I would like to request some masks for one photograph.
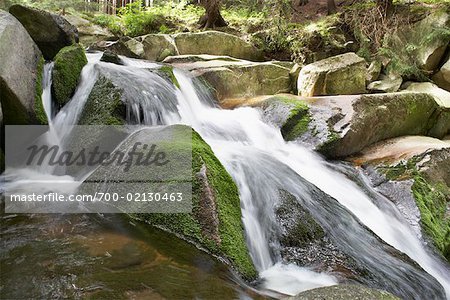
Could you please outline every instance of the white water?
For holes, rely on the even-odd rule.
[[[450,297],[450,275],[447,268],[443,267],[441,262],[428,254],[419,240],[405,222],[397,219],[381,211],[359,187],[343,175],[330,169],[320,156],[297,144],[285,142],[279,131],[263,122],[259,111],[249,108],[240,108],[230,111],[207,107],[201,103],[190,79],[180,73],[176,73],[184,97],[180,101],[180,112],[183,121],[193,126],[211,146],[216,154],[233,176],[239,186],[241,195],[243,219],[249,242],[250,251],[254,262],[262,277],[267,279],[266,287],[291,295],[313,285],[308,286],[307,282],[314,278],[317,285],[329,285],[335,283],[332,277],[324,275],[320,276],[312,276],[300,268],[288,267],[281,267],[271,259],[267,236],[264,227],[256,217],[262,203],[258,203],[256,199],[252,199],[248,189],[243,173],[229,165],[236,153],[237,144],[258,150],[277,159],[306,179],[337,200],[355,215],[363,223],[387,243],[411,257],[424,269],[438,280],[444,288],[448,297]],[[279,279],[286,277],[291,278],[286,280]],[[189,109],[185,107],[188,102]]]
[[[249,250],[254,263],[264,281],[264,288],[291,295],[311,288],[336,284],[337,279],[328,274],[318,273],[291,264],[286,266],[280,262],[277,241],[273,239],[273,231],[276,226],[273,210],[276,204],[277,195],[273,192],[277,186],[282,185],[301,195],[309,192],[293,178],[283,178],[286,172],[292,171],[316,186],[335,199],[357,217],[357,219],[387,243],[411,257],[425,270],[439,281],[450,299],[450,275],[447,268],[437,259],[428,253],[405,222],[382,210],[372,203],[371,199],[354,183],[342,174],[331,169],[323,159],[316,154],[297,144],[285,142],[278,129],[263,122],[259,110],[251,108],[241,108],[233,110],[220,110],[200,100],[200,95],[190,78],[181,72],[175,70],[175,75],[180,85],[180,90],[170,90],[163,82],[155,81],[154,75],[141,69],[154,67],[156,65],[123,58],[127,67],[101,63],[112,72],[126,72],[135,80],[142,81],[135,85],[128,81],[122,82],[139,103],[132,102],[130,108],[132,114],[141,122],[148,125],[181,123],[191,125],[211,146],[218,157],[233,177],[240,191],[242,212]],[[81,113],[98,74],[97,66],[101,54],[90,54],[89,63],[83,70],[81,82],[73,98],[55,117],[51,123],[59,139],[63,139],[68,133],[70,126],[76,124]],[[175,94],[176,110],[168,103],[174,99],[165,99],[169,93]],[[51,116],[49,97],[43,96],[46,112]],[[24,178],[38,178],[35,172],[30,176],[19,171],[22,185]],[[140,115],[139,105],[144,106],[144,116]],[[141,89],[144,83],[150,88]],[[58,180],[72,180],[66,177]],[[48,85],[44,93],[51,89]]]

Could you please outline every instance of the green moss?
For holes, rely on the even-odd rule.
[[[165,65],[156,70],[161,74],[161,75],[168,78],[177,88],[180,88],[180,85],[178,81],[173,72],[173,67]]]
[[[335,147],[335,143],[342,138],[341,137],[337,132],[335,132],[333,128],[329,124],[328,134],[327,138],[325,142],[319,146],[317,150],[324,155],[327,156],[332,154]]]
[[[124,125],[125,108],[121,100],[122,91],[115,86],[109,79],[103,76],[100,76],[94,86],[84,108],[79,121],[79,125]]]
[[[416,166],[418,159],[414,158],[392,167],[382,167],[381,170],[389,180],[396,180],[413,179],[412,192],[421,215],[421,225],[424,231],[432,240],[435,246],[444,256],[450,262],[450,218],[446,217],[447,199],[449,192],[447,187],[442,184],[431,184],[418,172]]]
[[[139,217],[154,225],[162,227],[176,233],[180,234],[205,248],[212,253],[221,256],[228,258],[231,262],[244,277],[248,279],[254,279],[257,275],[256,271],[249,255],[245,240],[243,227],[238,189],[230,176],[220,162],[215,156],[209,145],[193,130],[192,137],[192,195],[193,213],[167,214],[151,214],[139,215]],[[216,206],[219,223],[218,228],[220,243],[215,242],[202,234],[202,229],[199,220],[196,219],[196,213],[199,208],[200,199],[202,191],[202,183],[197,177],[197,173],[206,165],[208,182],[214,192]]]
[[[75,90],[78,84],[81,72],[83,68],[87,63],[87,59],[85,55],[84,50],[80,45],[73,45],[61,49],[55,57],[55,63],[53,71],[53,94],[57,103],[62,106],[69,101]]]
[[[280,105],[289,109],[289,113],[287,117],[285,122],[281,126],[281,132],[284,139],[288,141],[294,140],[300,136],[308,130],[311,119],[309,112],[309,108],[305,102],[300,101],[296,98],[283,95],[277,95],[266,100],[264,106],[276,105]]]
[[[42,94],[43,90],[42,86],[43,74],[43,69],[45,61],[44,61],[43,57],[41,57],[38,63],[37,72],[36,86],[35,103],[35,113],[38,123],[43,124],[48,124],[47,116],[44,109],[42,101]]]
[[[450,261],[450,218],[445,218],[447,204],[444,186],[438,184],[432,185],[427,182],[423,177],[418,174],[414,175],[414,183],[412,187],[412,191],[421,214],[421,225],[424,230],[433,241],[437,249],[445,256],[448,261]]]

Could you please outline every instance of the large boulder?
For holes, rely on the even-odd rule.
[[[427,93],[433,96],[435,100],[439,107],[435,114],[436,121],[434,125],[430,130],[429,135],[440,138],[450,133],[450,92],[446,91],[431,83],[412,83],[410,82],[405,84],[406,90],[409,91],[421,93]]]
[[[160,170],[178,178],[190,178],[192,185],[188,190],[192,197],[192,209],[175,213],[172,211],[148,213],[135,213],[133,207],[140,205],[126,202],[124,208],[129,210],[128,214],[131,218],[143,221],[173,234],[190,242],[230,263],[242,276],[249,280],[255,279],[257,274],[249,254],[245,240],[240,204],[239,193],[234,181],[217,158],[208,144],[194,131],[189,127],[181,125],[148,128],[130,136],[119,147],[130,147],[138,142],[145,144],[155,144],[155,137],[171,137],[158,144],[158,149],[162,149],[172,164],[188,162],[188,166],[178,170]],[[102,178],[99,188],[112,178],[147,178],[148,181],[141,181],[135,191],[141,193],[154,187],[154,169],[147,167],[141,168],[134,166],[126,172],[122,168],[116,169],[112,166],[98,167],[85,182],[96,182],[97,178]],[[116,192],[126,194],[133,191],[133,185],[119,184],[111,180]],[[91,186],[86,184],[80,188],[84,191],[96,188],[95,184]],[[159,204],[154,202],[144,205],[153,205],[156,209]],[[173,188],[180,188],[181,183],[177,182]],[[161,209],[171,204],[163,203]],[[193,160],[181,160],[188,157]],[[167,179],[170,177],[161,177],[161,180]]]
[[[90,91],[85,104],[79,118],[78,124],[83,125],[116,125],[142,123],[153,125],[161,124],[161,120],[173,114],[178,104],[176,94],[178,82],[173,74],[172,68],[168,66],[157,66],[152,69],[135,68],[133,72],[129,72],[131,67],[126,68],[126,69],[111,63],[99,62],[93,66],[96,76],[91,79],[93,87]],[[70,109],[70,105],[66,105],[63,109]]]
[[[306,291],[299,294],[294,297],[287,298],[290,300],[334,300],[345,300],[349,299],[368,300],[398,300],[401,299],[385,291],[373,289],[358,285],[342,284],[344,285],[338,285],[327,287],[318,288]]]
[[[428,16],[424,19],[414,24],[409,24],[399,29],[394,33],[386,36],[385,41],[385,45],[393,52],[389,55],[393,58],[397,57],[409,65],[414,64],[424,71],[432,71],[437,68],[445,52],[449,42],[448,28],[450,24],[450,19],[448,13],[444,11],[436,11]]]
[[[225,56],[197,55],[181,55],[183,56],[169,57],[163,61],[177,67],[189,71],[212,88],[221,105],[227,106],[226,102],[233,102],[234,98],[249,97],[287,92],[291,90],[290,68],[283,67],[273,62],[268,62],[260,63],[241,60]]]
[[[365,93],[367,70],[365,64],[365,60],[353,53],[348,53],[321,60],[303,67],[298,77],[297,89],[299,95],[307,97],[323,95],[358,94]]]
[[[111,39],[115,36],[108,30],[85,19],[79,16],[75,15],[68,14],[64,16],[65,19],[77,28],[79,36],[79,41],[83,46],[88,46],[102,40],[107,40]]]
[[[126,37],[122,37],[117,40],[113,41],[99,41],[89,47],[90,50],[107,51],[111,52],[117,55],[122,55],[127,57],[136,58],[142,58],[144,54],[144,48],[142,43],[138,40],[133,38]]]
[[[218,31],[204,31],[206,32],[194,33],[181,33],[173,36],[176,47],[179,55],[199,54],[222,55],[253,61],[261,61],[263,58],[262,52],[255,48],[255,47],[236,36]]]
[[[83,67],[87,64],[87,59],[83,48],[79,45],[75,45],[71,46],[68,46],[60,50],[55,57],[54,67],[52,77],[52,91],[56,101],[61,107],[68,102],[73,94],[78,84]]]
[[[368,174],[374,188],[396,205],[415,231],[418,237],[430,243],[450,262],[450,217],[447,213],[450,202],[450,155],[450,142],[427,137],[408,136],[389,140],[378,143],[363,150],[361,154],[350,159],[355,163],[363,166],[364,171]]]
[[[450,57],[447,61],[441,68],[432,78],[434,81],[439,87],[448,91],[450,91]]]
[[[4,124],[17,124],[46,123],[47,119],[43,107],[41,99],[42,89],[41,83],[44,61],[40,51],[23,26],[13,16],[6,12],[0,10],[0,95]]]
[[[10,7],[10,13],[16,17],[22,24],[36,43],[43,54],[45,59],[49,60],[53,59],[58,52],[63,48],[78,42],[78,32],[76,27],[71,24],[61,16],[41,10],[20,5],[14,5]]]
[[[438,122],[437,114],[439,110],[439,106],[431,95],[422,93],[415,93],[405,92],[403,93],[393,93],[364,95],[305,98],[290,96],[293,101],[303,101],[309,106],[308,115],[304,118],[300,118],[301,126],[291,126],[295,130],[285,132],[285,137],[305,144],[330,158],[344,157],[358,152],[367,146],[385,139],[406,135],[430,135]]]
[[[143,45],[144,52],[143,54],[143,58],[148,60],[155,61],[163,61],[166,57],[175,55],[179,54],[174,43],[173,37],[169,35],[165,34],[150,34],[145,36],[141,37],[141,41]]]

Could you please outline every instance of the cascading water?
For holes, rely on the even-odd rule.
[[[395,207],[390,203],[378,207],[371,196],[340,172],[313,152],[295,143],[285,143],[278,129],[263,122],[259,110],[251,108],[240,108],[233,110],[222,110],[214,106],[205,89],[181,71],[173,70],[180,89],[175,88],[167,79],[148,69],[159,68],[156,64],[123,58],[124,66],[99,62],[100,54],[88,54],[89,64],[83,69],[81,81],[71,101],[60,110],[50,123],[50,129],[62,143],[69,132],[70,125],[76,124],[98,75],[107,76],[123,90],[123,96],[127,102],[127,116],[129,123],[150,125],[168,125],[180,123],[192,126],[210,145],[219,159],[232,176],[239,188],[243,218],[250,254],[263,282],[261,288],[292,295],[304,290],[316,287],[337,284],[337,279],[331,274],[318,273],[295,265],[282,263],[277,235],[277,225],[274,209],[278,203],[278,193],[281,188],[293,195],[313,216],[338,244],[359,263],[369,270],[379,286],[407,299],[438,299],[443,297],[440,285],[424,272],[392,254],[387,243],[415,260],[422,268],[436,279],[445,290],[446,295],[450,300],[450,272],[447,266],[427,250],[404,220],[400,219]],[[44,106],[48,115],[52,117],[51,106],[45,92],[49,92],[51,83],[47,77],[44,93]],[[15,177],[8,177],[11,184],[21,185]],[[46,67],[46,72],[50,73],[51,66]],[[47,176],[52,176],[51,171],[47,171]],[[386,242],[381,242],[373,233]],[[36,176],[41,174],[34,170]]]

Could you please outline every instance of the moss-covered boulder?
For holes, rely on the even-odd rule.
[[[136,68],[130,73],[130,67],[124,68],[120,66],[109,63],[100,62],[93,65],[96,76],[92,78],[92,83],[93,87],[90,91],[80,116],[78,123],[81,125],[104,125],[137,124],[158,125],[163,124],[162,120],[172,114],[176,114],[177,97],[176,93],[179,85],[173,73],[173,68],[170,66],[158,66],[148,69]]]
[[[364,150],[361,155],[352,158],[353,163],[363,166],[378,191],[398,206],[400,211],[408,221],[419,237],[431,242],[446,259],[450,262],[450,217],[447,212],[450,204],[450,155],[450,141],[445,141],[424,137],[414,137],[410,136],[395,139],[376,144]]]
[[[61,16],[37,9],[20,5],[14,5],[9,8],[10,13],[16,17],[22,24],[36,43],[43,54],[45,59],[49,60],[53,59],[58,52],[63,48],[78,42],[78,32],[75,26],[74,26]]]
[[[65,105],[69,101],[75,90],[79,82],[82,69],[87,63],[87,59],[83,48],[78,44],[76,45],[68,46],[60,50],[55,57],[54,67],[52,75],[52,91],[55,101],[61,106]]]
[[[163,149],[170,164],[170,168],[163,166],[159,168],[134,166],[125,172],[122,167],[118,168],[114,166],[99,167],[85,182],[81,190],[86,191],[92,187],[86,185],[100,181],[101,187],[112,178],[111,187],[124,194],[135,192],[141,193],[163,188],[162,186],[172,184],[171,191],[183,191],[191,194],[192,206],[183,206],[181,211],[175,212],[177,208],[175,203],[172,210],[167,210],[168,203],[143,203],[147,205],[154,205],[153,214],[147,207],[146,212],[135,207],[141,204],[126,202],[123,211],[129,214],[131,218],[143,221],[156,227],[170,232],[223,259],[236,269],[244,277],[250,280],[256,278],[257,274],[247,249],[243,227],[238,189],[231,177],[217,158],[208,144],[194,131],[189,127],[181,125],[159,127],[144,129],[128,137],[120,146],[133,145],[137,142],[148,144],[154,144],[159,137],[170,137],[157,142],[158,149]],[[119,178],[140,180],[135,190],[133,184],[122,184]],[[188,180],[192,184],[187,191],[185,187]],[[188,195],[184,195],[184,199],[188,199]]]
[[[350,96],[308,98],[308,103],[310,107],[311,121],[308,126],[308,131],[295,139],[308,144],[329,158],[344,157],[359,152],[365,147],[382,140],[405,135],[428,135],[432,133],[431,129],[437,124],[436,114],[439,110],[439,106],[431,95],[420,93],[403,93],[396,93]]]
[[[450,92],[446,91],[431,83],[412,83],[410,82],[405,85],[407,91],[422,93],[427,93],[434,97],[435,100],[439,107],[434,116],[436,120],[434,125],[430,130],[429,135],[440,138],[450,133]]]
[[[308,126],[311,119],[309,112],[309,108],[306,102],[299,97],[288,94],[281,94],[267,97],[258,101],[248,101],[247,105],[255,107],[260,107],[263,111],[263,117],[265,121],[279,128],[285,140],[290,141],[294,139],[308,130]]]
[[[259,63],[236,59],[226,56],[196,55],[191,56],[169,57],[165,60],[175,67],[190,71],[193,76],[197,77],[209,86],[212,90],[221,104],[236,98],[249,97],[291,92],[291,80],[289,75],[290,69],[271,62]]]
[[[299,294],[294,297],[287,298],[290,300],[322,300],[326,299],[341,300],[353,299],[366,300],[398,300],[401,299],[385,291],[373,289],[358,285],[342,284],[344,285],[338,285],[327,287],[318,288],[306,291]]]
[[[217,31],[204,31],[206,32],[192,33],[181,33],[173,36],[176,47],[179,55],[197,54],[224,55],[247,60],[256,61],[261,61],[263,58],[262,52],[257,49],[249,43],[246,42],[237,36]]]
[[[152,61],[163,61],[166,57],[175,55],[179,54],[174,43],[173,39],[170,35],[162,34],[151,34],[140,37],[144,48],[143,58]]]
[[[450,57],[441,68],[432,78],[433,80],[439,87],[448,91],[450,91]]]
[[[44,61],[40,51],[25,29],[13,16],[6,12],[0,10],[0,98],[3,114],[3,118],[4,124],[45,124],[47,120],[43,107],[41,99],[42,91],[42,77]]]
[[[384,43],[384,47],[388,50],[386,54],[392,59],[392,63],[388,68],[396,69],[396,63],[399,59],[410,66],[415,66],[424,71],[428,72],[436,69],[445,53],[447,47],[449,43],[450,31],[449,29],[450,23],[449,13],[441,10],[434,12],[422,20],[414,24],[409,24],[400,28],[394,33],[386,35]]]
[[[216,157],[208,144],[194,131],[192,135],[192,154],[193,208],[192,213],[178,214],[155,214],[139,215],[140,218],[151,224],[178,234],[191,241],[200,245],[212,253],[225,258],[247,279],[254,279],[257,274],[249,255],[245,240],[241,214],[240,202],[238,190],[231,177]]]
[[[365,64],[365,60],[353,53],[347,53],[315,62],[311,64],[307,65],[302,68],[298,77],[297,87],[299,95],[307,97],[325,95],[356,94],[365,93],[367,70]]]
[[[120,125],[125,124],[126,114],[126,106],[122,100],[122,90],[107,77],[102,75],[99,75],[86,102],[78,122],[79,125]]]

